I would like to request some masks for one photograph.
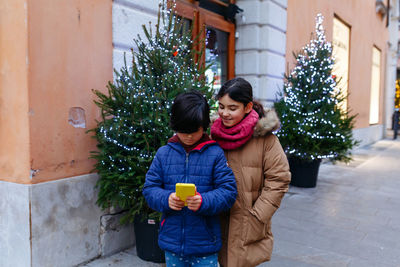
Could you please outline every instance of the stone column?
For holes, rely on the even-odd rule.
[[[238,0],[237,5],[244,10],[243,16],[237,15],[236,65],[235,71],[237,76],[245,78],[252,84],[255,96],[265,104],[270,107],[276,99],[276,93],[283,87],[283,76],[285,69],[286,36],[287,14],[287,0],[268,0],[264,1],[258,0]]]
[[[385,116],[383,122],[384,126],[383,128],[384,132],[384,136],[386,136],[386,130],[391,129],[392,123],[392,117],[394,110],[394,106],[396,86],[397,67],[399,54],[399,49],[398,45],[399,39],[399,0],[390,0],[390,8],[388,12],[387,16],[389,16],[389,23],[388,27],[389,31],[389,39],[387,44],[386,75],[385,80],[386,78],[384,93],[385,91],[384,107],[385,105],[384,112]]]

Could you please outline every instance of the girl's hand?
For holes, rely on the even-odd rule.
[[[170,208],[173,210],[177,210],[177,211],[181,210],[184,206],[185,203],[182,201],[181,201],[179,197],[177,197],[175,192],[171,193],[168,199],[168,203]]]
[[[198,193],[194,196],[187,197],[186,201],[188,204],[188,209],[193,210],[191,211],[196,211],[201,207],[202,199],[201,195]]]

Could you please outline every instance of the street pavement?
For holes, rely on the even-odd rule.
[[[386,139],[369,146],[356,149],[354,153],[354,161],[347,165],[342,163],[334,165],[328,162],[321,164],[316,188],[300,188],[291,186],[284,198],[280,208],[273,217],[272,224],[272,230],[275,242],[271,262],[260,264],[259,267],[313,267],[317,266],[378,267],[400,266],[400,141]],[[142,266],[157,267],[166,265],[142,261],[136,256],[135,249],[131,248],[115,255],[90,262],[84,267],[102,267],[111,266],[122,267]]]

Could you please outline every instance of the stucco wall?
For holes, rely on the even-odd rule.
[[[288,15],[286,59],[290,69],[294,67],[294,60],[292,55],[292,51],[299,51],[310,39],[310,33],[314,31],[316,14],[321,13],[325,17],[324,24],[326,30],[327,40],[332,41],[333,18],[336,15],[351,27],[350,40],[349,86],[349,91],[348,104],[353,113],[358,113],[356,124],[356,129],[369,127],[369,115],[371,78],[372,48],[375,44],[381,51],[381,80],[380,111],[379,124],[382,124],[383,116],[383,91],[385,79],[385,74],[386,42],[388,39],[388,31],[386,27],[386,18],[382,20],[375,10],[375,0],[353,0],[355,1],[341,0],[332,1],[326,0],[305,0],[301,1],[293,0],[288,0]]]
[[[0,0],[0,180],[6,180],[21,183],[29,183],[29,126],[28,113],[29,109],[28,104],[28,55],[27,0]]]
[[[99,110],[93,103],[94,95],[90,89],[105,90],[107,82],[112,79],[112,0],[89,1],[51,0],[28,0],[29,60],[29,108],[31,156],[31,167],[34,171],[31,183],[35,183],[88,173],[93,167],[94,161],[88,159],[90,151],[95,149],[96,142],[85,132],[95,126],[95,119],[99,117]],[[86,128],[77,128],[69,123],[69,116],[70,108],[79,107],[84,111]]]
[[[92,88],[106,91],[107,82],[113,79],[112,7],[112,0],[86,1],[20,0],[12,1],[0,0],[0,86],[0,181],[0,203],[0,266],[74,266],[83,262],[118,251],[134,244],[132,225],[120,226],[117,221],[122,215],[118,213],[113,221],[110,214],[117,211],[108,211],[105,216],[96,204],[97,196],[95,185],[98,178],[96,174],[88,174],[93,168],[94,161],[88,159],[90,151],[96,148],[96,143],[86,131],[95,126],[95,119],[99,117],[99,109],[93,102]],[[77,122],[70,110],[84,112],[84,120]]]

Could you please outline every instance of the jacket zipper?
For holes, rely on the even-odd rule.
[[[182,240],[181,244],[182,242],[181,251],[181,255],[185,254],[184,253],[184,231],[185,233],[184,229],[185,223],[184,224],[185,219],[185,215],[183,216],[182,225]],[[183,212],[185,212],[184,210]]]
[[[188,181],[188,177],[187,179],[188,175],[188,162],[189,154],[190,153],[186,152],[186,156],[185,167],[185,183],[189,182]]]
[[[185,224],[186,211],[184,209],[183,211],[183,216],[182,225],[182,229],[181,252],[183,256],[184,250],[184,242]],[[184,180],[186,184],[188,181],[188,162],[189,154],[190,153],[186,152],[185,167],[185,176]]]

